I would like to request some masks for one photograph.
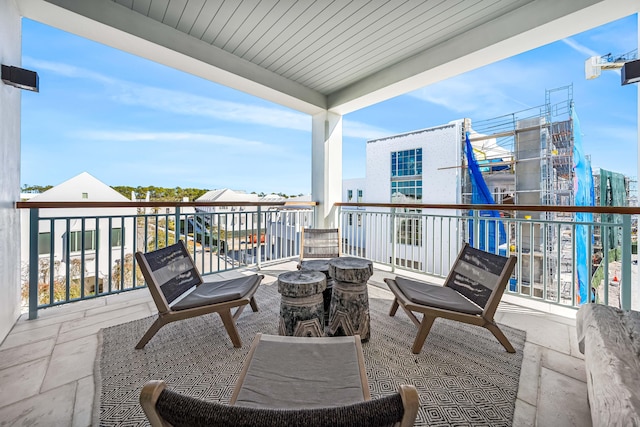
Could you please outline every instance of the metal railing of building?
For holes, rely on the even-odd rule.
[[[510,294],[552,304],[576,308],[586,300],[580,301],[580,288],[586,289],[587,301],[619,306],[628,311],[631,307],[631,274],[633,238],[632,231],[632,218],[640,212],[637,208],[488,205],[443,205],[351,203],[338,203],[342,240],[342,253],[366,258],[395,270],[405,270],[442,278],[446,277],[463,243],[467,242],[476,247],[505,256],[514,255],[518,256],[518,264],[506,292]],[[594,212],[594,222],[577,221],[572,217],[577,212]],[[586,247],[578,248],[576,244],[576,233],[585,233],[588,237]],[[499,218],[481,216],[480,211],[496,210],[502,212]],[[543,219],[548,211],[560,213],[555,220]],[[613,222],[600,221],[599,214],[606,214]],[[522,218],[516,217],[519,210],[530,214]],[[532,218],[531,213],[540,213],[540,218]]]
[[[312,226],[315,203],[303,202],[289,203],[283,202],[239,203],[95,202],[78,203],[74,202],[19,202],[16,207],[29,209],[29,239],[21,244],[28,246],[28,261],[22,263],[22,300],[28,304],[30,319],[36,318],[39,309],[141,288],[145,286],[144,279],[136,264],[135,251],[148,252],[184,240],[201,274],[206,275],[240,268],[299,256],[299,236],[301,228]],[[110,209],[110,214],[114,208],[135,209],[136,213],[101,215],[101,209]],[[60,215],[60,209],[65,209],[75,215]],[[213,208],[202,212],[201,207]]]

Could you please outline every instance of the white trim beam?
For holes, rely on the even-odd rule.
[[[329,95],[327,109],[343,115],[466,72],[539,47],[638,12],[640,8],[640,2],[627,0],[573,0],[569,1],[547,0],[535,0],[528,4],[410,58],[400,62]]]
[[[21,0],[19,4],[22,15],[27,18],[38,21],[144,58],[163,64],[308,114],[316,114],[325,110],[327,96],[235,56],[225,51],[130,10],[112,1],[98,0]]]

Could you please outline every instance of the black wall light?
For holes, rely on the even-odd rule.
[[[1,65],[1,80],[6,84],[14,86],[19,88],[36,92],[39,92],[39,80],[37,72],[31,71],[13,66]]]
[[[624,63],[621,73],[621,84],[624,85],[640,82],[640,60],[635,60]]]

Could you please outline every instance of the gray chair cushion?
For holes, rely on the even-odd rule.
[[[364,401],[364,397],[357,349],[353,337],[294,337],[296,338],[263,335],[255,350],[235,403],[236,406],[259,408],[302,409],[342,406]]]
[[[206,281],[200,285],[193,291],[184,298],[171,307],[173,310],[177,311],[240,299],[246,295],[259,279],[258,275],[242,277],[222,281],[208,282]]]
[[[411,301],[417,304],[464,313],[478,315],[484,310],[453,289],[451,288],[431,284],[407,279],[400,277],[396,277],[395,281],[398,287],[405,296]]]

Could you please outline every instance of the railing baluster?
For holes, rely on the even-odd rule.
[[[620,291],[621,300],[620,302],[622,310],[631,310],[632,301],[631,300],[631,253],[631,219],[630,215],[626,214],[622,216],[622,262],[621,266],[622,270],[621,274]]]
[[[112,242],[112,236],[111,231],[108,236],[108,267],[109,265],[108,272],[108,292],[111,293],[112,291],[112,279],[113,281],[112,272],[113,259]],[[108,218],[108,229],[111,230],[113,229],[113,219],[110,215]]]
[[[38,301],[39,262],[39,250],[38,246],[39,234],[39,208],[31,208],[30,213],[29,230],[30,228],[29,249],[29,319],[37,319]],[[51,289],[53,289],[54,283],[52,279],[49,285]],[[49,268],[53,270],[54,266],[51,261]],[[51,241],[55,240],[54,239],[53,235],[51,235]]]

